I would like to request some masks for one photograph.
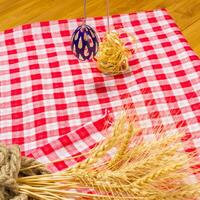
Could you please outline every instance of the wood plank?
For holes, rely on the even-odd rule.
[[[199,34],[200,26],[200,20],[197,20],[196,22],[183,31],[184,36],[187,38],[189,43],[195,52],[199,55],[200,55],[200,32]]]
[[[0,0],[0,30],[4,30],[19,25],[39,21],[54,20],[61,19],[82,17],[83,13],[83,0],[41,0]],[[182,31],[184,31],[186,37],[194,49],[199,53],[198,46],[199,40],[195,42],[195,38],[199,39],[197,30],[199,30],[198,19],[200,20],[200,0],[156,0],[152,1],[140,0],[128,0],[124,1],[118,0],[110,0],[110,13],[113,14],[126,13],[139,11],[156,9],[161,8],[167,8],[170,14],[175,20],[178,25]],[[87,5],[87,10],[88,16],[101,16],[106,14],[105,0],[100,0],[96,1],[92,0],[88,0]]]
[[[0,0],[0,31],[17,25],[38,21],[51,20],[65,18],[72,18],[81,17],[82,15],[83,0],[62,0],[64,1],[56,0],[17,0]],[[121,13],[125,13],[143,10],[148,10],[160,8],[167,8],[172,16],[174,17],[177,23],[181,28],[183,30],[198,19],[200,18],[200,0],[167,0],[169,1],[163,0],[150,1],[140,0],[141,1],[133,0],[126,0],[126,3],[121,3],[121,0],[111,0],[111,14]],[[88,16],[96,16],[105,15],[105,0],[101,0],[95,1],[89,0],[87,8],[88,12]]]

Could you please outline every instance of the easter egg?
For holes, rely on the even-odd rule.
[[[76,57],[80,60],[89,60],[93,58],[96,54],[98,50],[99,42],[98,43],[98,38],[93,28],[88,25],[84,24],[80,26],[74,31],[74,32],[72,36],[71,45],[72,50]]]

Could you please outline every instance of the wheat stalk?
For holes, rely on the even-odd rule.
[[[80,163],[64,171],[51,174],[39,175],[18,178],[17,181],[21,193],[24,193],[36,199],[50,200],[83,199],[97,199],[114,200],[118,199],[149,200],[187,200],[196,198],[200,196],[200,184],[187,184],[182,180],[189,175],[190,169],[190,165],[196,164],[192,154],[186,154],[182,149],[182,144],[181,139],[183,134],[178,134],[164,136],[164,133],[155,140],[148,142],[141,139],[140,130],[134,126],[134,122],[124,114],[114,123],[112,129],[108,129],[109,135],[106,139],[90,152],[88,158]],[[114,147],[116,149],[115,154],[110,157],[110,159],[104,159],[107,155]]]

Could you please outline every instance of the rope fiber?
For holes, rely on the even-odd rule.
[[[34,199],[24,194],[21,194],[18,189],[17,179],[18,177],[22,177],[34,175],[38,175],[50,173],[46,169],[40,166],[34,168],[21,171],[19,170],[28,167],[39,164],[35,159],[29,158],[21,156],[19,147],[17,145],[13,145],[7,146],[3,144],[0,144],[0,200],[34,200]]]

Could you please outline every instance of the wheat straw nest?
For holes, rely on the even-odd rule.
[[[108,130],[106,139],[89,152],[86,159],[72,167],[56,173],[51,173],[45,169],[47,165],[41,164],[32,159],[21,157],[19,148],[15,145],[8,146],[0,145],[0,199],[5,200],[9,199],[16,200],[26,200],[30,199],[45,200],[87,199],[100,199],[111,200],[120,199],[147,200],[182,200],[197,199],[200,195],[200,187],[199,183],[188,183],[184,180],[192,173],[191,167],[197,165],[193,153],[184,153],[181,139],[184,134],[174,134],[166,135],[161,129],[157,129],[154,134],[156,139],[150,141],[146,141],[143,136],[142,130],[136,126],[134,120],[125,114],[122,114],[113,124]],[[69,157],[63,159],[72,159]],[[195,173],[199,173],[198,169]]]
[[[136,49],[135,50],[131,50],[127,48],[125,42],[120,38],[120,34],[116,31],[112,31],[107,33],[106,34],[99,46],[99,49],[96,56],[95,56],[97,63],[97,68],[102,72],[105,74],[110,75],[117,75],[123,73],[129,72],[130,70],[128,60],[130,56]],[[136,43],[135,38],[136,37],[130,36],[129,37],[131,42],[130,43],[134,44]]]

